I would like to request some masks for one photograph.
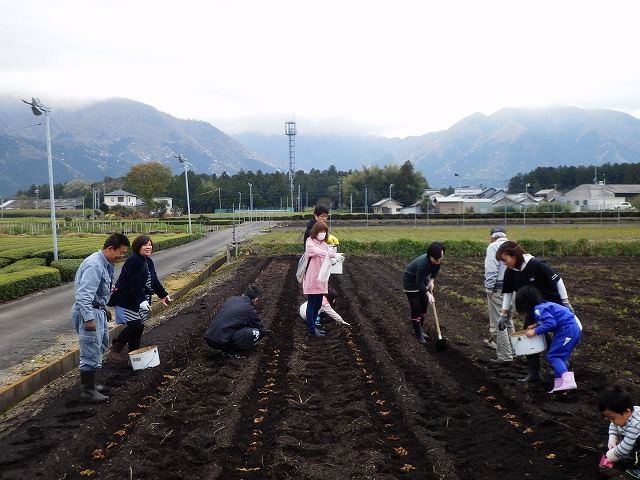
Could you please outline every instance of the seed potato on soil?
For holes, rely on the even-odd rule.
[[[495,366],[488,361],[495,353],[483,345],[489,325],[482,282],[484,259],[445,258],[435,291],[439,318],[448,349],[436,352],[432,311],[424,324],[431,337],[424,346],[417,342],[408,323],[408,303],[401,287],[401,273],[410,258],[347,257],[343,275],[332,276],[330,283],[339,293],[338,311],[351,326],[342,328],[328,322],[326,339],[308,339],[297,309],[304,298],[295,277],[297,256],[251,257],[227,268],[208,285],[175,307],[175,315],[145,334],[142,345],[159,345],[160,366],[135,372],[106,361],[99,376],[113,397],[105,404],[80,403],[78,373],[70,373],[0,418],[0,478],[5,479],[279,479],[466,479],[485,480],[525,478],[568,479],[623,478],[623,470],[599,471],[597,464],[606,447],[608,423],[597,409],[598,394],[606,387],[617,382],[634,388],[640,360],[636,329],[640,311],[637,258],[550,258],[548,263],[563,277],[573,305],[584,326],[583,338],[571,359],[579,389],[564,395],[550,395],[551,370],[542,360],[548,382],[524,386],[515,381],[526,374],[526,364],[519,359],[510,366]],[[260,342],[255,352],[243,360],[225,359],[201,341],[206,326],[227,297],[241,293],[250,281],[265,292],[259,307],[262,320],[274,333]]]

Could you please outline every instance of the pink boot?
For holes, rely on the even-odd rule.
[[[559,389],[561,387],[562,383],[562,378],[554,378],[554,385],[552,390],[547,393],[552,393]]]
[[[577,387],[574,376],[574,372],[566,372],[562,374],[562,384],[554,391],[561,391],[577,389]]]

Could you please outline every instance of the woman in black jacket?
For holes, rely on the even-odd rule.
[[[498,249],[496,253],[496,259],[503,262],[507,268],[504,275],[504,281],[502,290],[503,296],[503,303],[498,325],[499,330],[506,329],[507,315],[516,294],[523,286],[532,285],[538,289],[546,302],[553,302],[563,306],[574,313],[573,307],[569,301],[567,290],[560,275],[544,262],[527,253],[516,241],[505,241]],[[524,378],[517,380],[525,383],[542,381],[540,355],[536,353],[527,355],[528,375]],[[525,317],[523,328],[537,323],[531,311]]]
[[[148,235],[140,235],[133,242],[131,246],[133,252],[124,263],[112,296],[117,298],[114,300],[116,323],[126,325],[114,341],[108,357],[116,363],[126,363],[126,358],[121,353],[126,345],[129,344],[129,352],[139,349],[144,328],[144,323],[150,314],[151,308],[150,302],[153,294],[157,295],[166,306],[171,300],[158,278],[150,256],[153,249],[153,243]]]

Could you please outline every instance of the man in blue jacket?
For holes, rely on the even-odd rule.
[[[113,233],[106,240],[102,249],[92,254],[82,262],[76,273],[74,286],[75,292],[75,301],[71,309],[70,318],[79,339],[79,363],[80,377],[82,386],[81,399],[100,402],[106,401],[109,397],[99,392],[103,387],[96,385],[96,372],[101,369],[103,355],[109,343],[107,320],[104,308],[109,299],[114,275],[114,263],[124,257],[130,244],[129,240],[124,234]]]
[[[267,335],[270,331],[262,324],[255,307],[262,293],[256,286],[249,286],[242,296],[233,296],[226,300],[204,334],[204,340],[213,349],[221,350],[224,356],[230,358],[244,358],[245,354],[253,350],[257,341]]]

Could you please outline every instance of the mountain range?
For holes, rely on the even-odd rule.
[[[503,186],[512,176],[541,167],[590,165],[597,166],[608,163],[640,163],[640,120],[627,114],[611,110],[578,108],[568,106],[540,109],[506,108],[491,115],[477,113],[461,120],[446,130],[405,138],[387,138],[378,136],[312,135],[304,133],[304,125],[298,124],[295,139],[295,170],[323,170],[334,164],[339,171],[411,161],[415,170],[423,173],[431,187],[464,186]],[[183,170],[175,157],[180,154],[187,158],[190,168],[197,174],[233,174],[239,171],[286,172],[289,168],[289,141],[283,130],[282,136],[244,133],[231,137],[207,122],[191,119],[179,119],[148,105],[128,99],[116,98],[74,108],[62,106],[51,110],[50,123],[54,182],[64,183],[75,178],[91,181],[124,176],[132,165],[155,160],[165,164],[177,175]],[[14,98],[0,97],[0,196],[9,196],[19,189],[48,182],[47,157],[43,116],[35,117],[28,106]]]

